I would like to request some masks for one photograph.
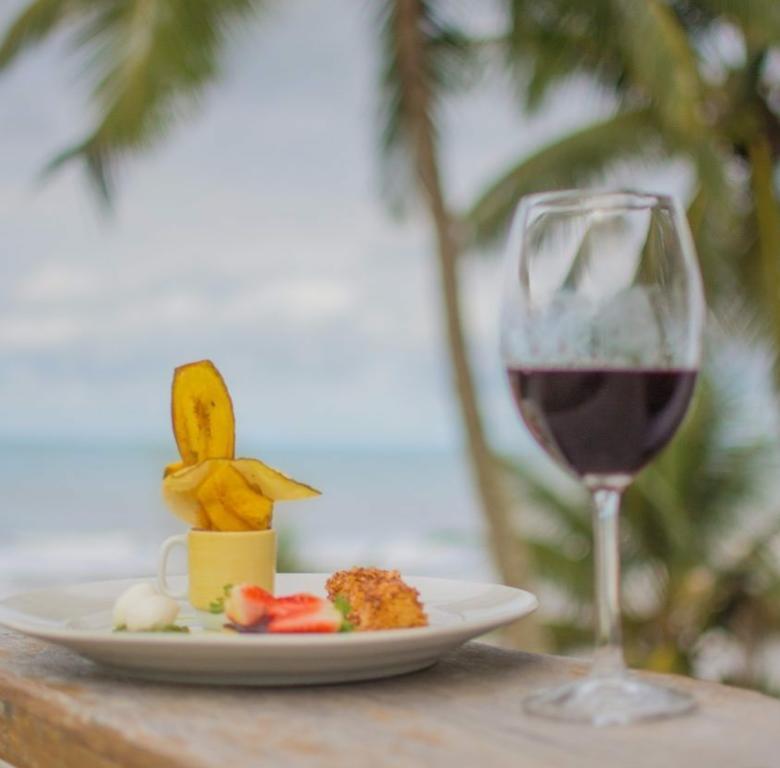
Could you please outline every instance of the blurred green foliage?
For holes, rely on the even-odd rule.
[[[297,542],[294,530],[287,527],[278,531],[277,546],[277,570],[281,573],[292,573],[303,572],[307,570],[300,556],[300,549]]]
[[[613,96],[618,109],[604,120],[559,139],[519,160],[487,187],[465,215],[474,249],[503,237],[519,197],[532,191],[599,183],[617,164],[684,160],[694,175],[689,217],[699,253],[717,342],[712,344],[692,414],[671,447],[641,475],[626,495],[623,513],[625,632],[629,662],[663,671],[695,672],[706,654],[707,639],[716,635],[736,652],[727,675],[737,683],[763,685],[762,651],[780,635],[780,568],[778,561],[780,506],[771,493],[777,491],[778,441],[772,430],[753,434],[739,426],[756,420],[756,393],[745,385],[747,360],[739,350],[756,349],[771,390],[774,367],[774,399],[765,400],[759,422],[776,425],[776,401],[780,383],[780,212],[777,195],[777,165],[780,148],[780,3],[772,0],[511,0],[507,34],[479,43],[491,58],[499,57],[514,75],[519,96],[528,110],[542,109],[546,97],[575,77],[587,80]],[[561,478],[547,481],[527,467],[514,467],[521,497],[556,523],[543,537],[527,532],[542,585],[555,585],[558,609],[548,628],[553,646],[565,651],[589,643],[592,583],[588,500],[560,493]]]

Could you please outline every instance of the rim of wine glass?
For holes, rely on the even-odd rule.
[[[679,225],[677,232],[682,244],[683,263],[692,287],[690,294],[691,312],[698,317],[699,326],[703,328],[706,318],[706,301],[695,247],[684,209],[678,198],[667,194],[621,188],[567,189],[528,194],[522,197],[515,212],[505,257],[505,269],[513,271],[518,267],[512,254],[524,250],[529,218],[549,212],[589,212],[601,210],[619,211],[664,209],[669,211]],[[703,338],[700,332],[693,343],[690,365],[685,366],[694,369],[699,369],[703,352]],[[514,279],[504,281],[505,286],[513,284]],[[502,313],[506,305],[502,301]],[[526,283],[529,276],[525,273]],[[521,267],[521,284],[523,279]]]
[[[522,197],[520,203],[528,209],[548,208],[555,211],[578,210],[643,210],[657,208],[666,208],[679,211],[679,205],[675,198],[667,194],[628,188],[613,188],[577,189],[571,188],[529,194]]]
[[[509,262],[509,255],[519,247],[524,248],[527,228],[531,221],[549,213],[591,213],[600,211],[667,210],[678,224],[677,233],[681,243],[687,272],[696,285],[695,295],[703,316],[706,310],[703,285],[695,246],[685,210],[678,198],[672,195],[650,191],[625,188],[598,188],[580,189],[570,188],[529,194],[521,197],[512,222],[505,259]]]

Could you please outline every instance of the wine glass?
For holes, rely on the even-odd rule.
[[[664,195],[627,191],[585,191],[571,190],[527,196],[519,205],[507,254],[501,324],[501,351],[517,406],[533,437],[555,461],[578,477],[594,497],[596,650],[590,676],[576,682],[533,694],[526,702],[528,712],[552,718],[598,724],[621,723],[680,714],[695,707],[687,694],[641,680],[626,671],[621,644],[618,516],[622,494],[634,477],[671,439],[684,417],[694,389],[701,353],[705,306],[695,252],[685,215],[676,201]]]

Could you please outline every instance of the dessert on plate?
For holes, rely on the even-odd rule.
[[[187,632],[189,628],[175,623],[180,611],[179,603],[171,598],[159,593],[155,586],[147,581],[128,587],[115,601],[112,613],[112,623],[114,631],[147,632],[170,631]]]
[[[183,596],[170,590],[166,575],[167,554],[174,545],[186,545],[188,553],[190,605],[209,618],[205,626],[241,633],[325,633],[426,627],[428,620],[417,590],[406,584],[398,571],[358,567],[332,574],[326,585],[327,597],[304,593],[276,597],[273,592],[276,563],[275,533],[272,529],[274,502],[319,496],[319,491],[288,476],[255,458],[235,458],[235,420],[232,399],[223,378],[212,361],[204,360],[175,368],[171,396],[172,428],[181,459],[164,468],[163,497],[172,511],[192,528],[187,536],[174,536],[163,545],[158,589],[149,583],[135,585],[120,596],[114,607],[113,625],[116,631],[187,631],[186,627],[175,624],[180,608],[175,598]]]
[[[324,633],[412,628],[427,626],[428,620],[417,591],[403,581],[398,571],[356,567],[349,570],[334,573],[326,583],[328,599],[307,593],[276,597],[257,585],[245,584],[228,587],[223,604],[214,608],[225,612],[226,628],[241,632],[264,633]]]
[[[375,568],[355,567],[351,569],[337,572],[328,579],[326,586],[329,598],[335,602],[341,601],[348,606],[347,619],[355,630],[361,631],[419,627],[427,625],[428,620],[417,590],[405,583],[397,570],[384,570]]]

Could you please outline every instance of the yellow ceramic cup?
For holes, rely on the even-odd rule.
[[[163,543],[160,553],[158,572],[158,582],[161,592],[175,598],[187,597],[192,606],[198,610],[207,611],[213,602],[223,596],[225,585],[244,583],[256,584],[273,593],[276,567],[276,532],[272,530],[237,532],[227,532],[192,530],[187,534],[170,537]],[[168,583],[167,564],[170,553],[177,546],[183,546],[187,548],[189,582],[188,591],[179,593]]]

